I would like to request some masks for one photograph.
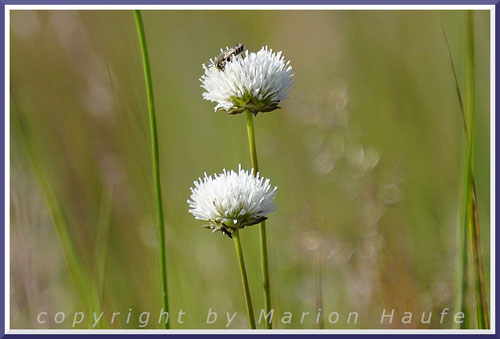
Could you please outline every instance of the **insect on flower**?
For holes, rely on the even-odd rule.
[[[241,43],[239,43],[234,46],[233,47],[221,52],[216,58],[214,62],[215,67],[220,70],[224,70],[224,68],[227,62],[231,61],[231,59],[235,56],[240,54],[246,50],[246,47]]]
[[[281,52],[274,52],[266,46],[257,52],[248,52],[241,43],[223,52],[215,60],[211,59],[208,65],[203,64],[204,74],[200,77],[201,87],[206,90],[203,94],[204,99],[212,102],[216,102],[215,111],[223,111],[229,114],[238,114],[248,111],[255,115],[260,112],[269,112],[278,109],[281,101],[288,98],[288,93],[293,84],[293,77],[292,68],[289,61],[286,61]]]

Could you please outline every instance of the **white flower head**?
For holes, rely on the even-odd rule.
[[[266,46],[256,53],[245,51],[238,54],[234,53],[230,54],[231,49],[227,48],[225,52],[221,50],[222,57],[227,56],[222,64],[218,63],[221,56],[214,60],[211,59],[208,65],[203,64],[205,74],[201,76],[202,87],[207,91],[203,93],[203,98],[212,102],[216,102],[215,111],[225,111],[230,114],[236,114],[249,111],[255,114],[262,112],[268,112],[279,108],[280,101],[288,98],[288,93],[294,82],[290,61],[285,61],[282,52],[275,53]],[[234,47],[241,46],[245,49],[243,45],[239,44]]]
[[[196,219],[207,220],[211,224],[203,226],[214,231],[219,231],[231,237],[234,231],[251,225],[259,223],[267,219],[266,215],[276,210],[276,205],[273,201],[277,188],[271,186],[270,180],[262,177],[258,173],[254,176],[253,168],[250,172],[243,170],[240,164],[238,172],[225,170],[221,173],[207,176],[206,172],[203,179],[199,178],[191,189],[191,199],[187,201],[190,207],[189,212],[194,215]]]

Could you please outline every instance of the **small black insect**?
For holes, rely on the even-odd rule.
[[[216,58],[214,62],[215,67],[220,70],[224,70],[224,68],[227,62],[231,61],[231,59],[235,56],[240,54],[246,50],[246,48],[242,43],[238,43],[238,44],[229,49],[225,51],[222,51]]]
[[[224,228],[221,228],[221,232],[226,235],[230,238],[232,238],[232,233]]]

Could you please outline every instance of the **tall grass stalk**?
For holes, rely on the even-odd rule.
[[[460,221],[462,225],[459,232],[459,259],[456,280],[456,288],[455,311],[464,313],[464,321],[461,323],[454,322],[454,328],[468,328],[469,320],[469,312],[465,301],[466,301],[468,282],[468,263],[469,257],[468,253],[469,249],[468,240],[468,224],[466,221],[466,203],[460,203]],[[441,21],[441,27],[448,54],[455,85],[458,100],[461,113],[464,139],[465,140],[462,144],[461,154],[468,155],[468,137],[467,124],[462,96],[458,80],[457,74],[445,28]],[[465,201],[467,194],[469,170],[469,157],[465,156],[463,160],[462,171],[462,177],[463,187],[462,200]]]
[[[271,293],[269,271],[267,242],[266,225],[265,220],[260,224],[259,233],[260,241],[261,261],[262,281],[264,293],[264,305],[267,315],[271,310]],[[254,130],[253,123],[253,113],[246,111],[247,123],[247,128],[251,161],[254,172],[256,176],[259,171],[257,153]],[[266,329],[272,329],[272,323],[267,321],[266,322]]]
[[[489,319],[485,288],[483,261],[480,238],[480,233],[478,215],[477,198],[476,187],[474,178],[475,118],[475,61],[474,38],[474,22],[473,11],[467,11],[467,17],[466,72],[466,116],[468,136],[468,173],[466,203],[467,218],[473,262],[474,274],[474,286],[475,290],[478,328],[489,328]]]
[[[256,329],[256,325],[255,321],[253,308],[251,298],[248,281],[244,260],[243,253],[238,230],[236,230],[233,234],[234,241],[237,255],[239,264],[242,281],[245,299],[249,325],[251,329]]]
[[[101,307],[96,289],[90,276],[83,263],[82,256],[71,236],[70,226],[61,204],[51,186],[47,178],[45,171],[31,145],[29,134],[21,121],[16,117],[11,119],[14,134],[19,136],[22,145],[26,153],[28,161],[41,190],[49,209],[51,218],[60,244],[80,301],[82,307],[88,315],[95,312],[99,315]],[[90,318],[87,324],[89,328],[93,326]]]
[[[159,151],[156,117],[155,110],[153,88],[149,61],[148,50],[141,12],[138,10],[134,10],[140,45],[143,63],[149,112],[153,163],[153,172],[156,200],[159,237],[159,255],[161,283],[163,311],[168,313],[167,273],[166,256],[165,231],[164,218],[160,174]],[[164,325],[165,329],[169,329],[169,323],[167,320]]]
[[[462,116],[464,134],[463,151],[465,155],[463,166],[463,191],[461,209],[462,220],[460,254],[460,263],[457,276],[457,288],[456,309],[465,314],[469,313],[465,303],[467,292],[467,284],[469,259],[471,255],[474,275],[474,291],[476,302],[477,325],[479,329],[489,328],[489,319],[485,288],[484,273],[480,237],[476,189],[474,174],[475,109],[475,76],[474,27],[473,12],[469,10],[466,15],[465,82],[465,101],[462,98],[450,47],[443,27],[443,30],[454,78]],[[460,327],[464,328],[463,323]]]

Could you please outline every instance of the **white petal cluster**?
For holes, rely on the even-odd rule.
[[[280,101],[288,98],[288,93],[293,83],[290,61],[286,61],[280,52],[275,53],[266,46],[256,53],[247,51],[232,58],[225,66],[223,70],[218,69],[212,60],[210,65],[202,65],[206,73],[199,79],[202,83],[201,87],[207,91],[202,94],[204,99],[217,103],[215,110],[222,110],[231,113],[240,113],[247,109],[256,114],[260,111],[265,112],[277,109]]]
[[[273,200],[276,193],[277,188],[271,186],[270,180],[262,177],[258,174],[254,177],[253,170],[247,171],[242,169],[240,164],[238,172],[224,170],[222,173],[209,176],[205,173],[204,178],[194,182],[194,188],[191,188],[191,196],[188,202],[190,208],[189,212],[193,214],[196,219],[207,220],[213,223],[221,224],[225,227],[234,228],[239,228],[250,224],[254,221],[260,219],[276,209],[276,205]]]

